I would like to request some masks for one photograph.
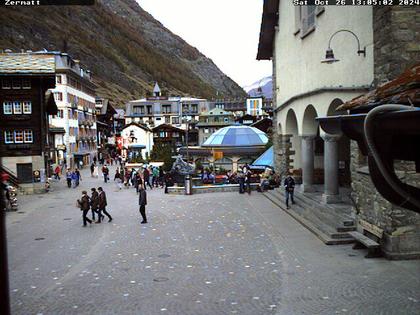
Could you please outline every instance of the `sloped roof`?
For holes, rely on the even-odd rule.
[[[153,91],[153,93],[161,93],[161,90],[157,82],[156,81]]]
[[[55,74],[55,56],[51,55],[11,53],[0,53],[0,73],[3,74]]]
[[[123,109],[117,109],[119,108],[115,109],[116,113],[115,115],[114,113],[114,118],[119,119],[124,119],[125,114],[125,110]]]
[[[252,163],[253,166],[265,166],[274,167],[274,159],[273,146],[272,146],[267,150]]]
[[[279,0],[264,0],[263,9],[262,20],[261,24],[259,40],[257,56],[256,60],[269,60],[273,55],[273,45],[275,32],[275,28],[278,23]]]
[[[135,126],[140,128],[146,131],[151,132],[151,129],[150,129],[146,126],[142,124],[139,124],[135,122],[131,122],[130,124],[124,126],[123,129],[123,130],[132,126]]]
[[[366,94],[357,97],[339,106],[336,110],[344,110],[353,109],[364,106],[374,106],[384,104],[400,104],[420,106],[420,64],[417,64],[408,69],[395,79],[384,84]]]
[[[154,131],[154,132],[162,129],[175,131],[180,132],[185,132],[185,130],[168,124],[161,124],[151,129]]]

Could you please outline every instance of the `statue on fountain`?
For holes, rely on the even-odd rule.
[[[196,171],[195,170],[194,166],[183,160],[181,155],[177,155],[179,156],[174,156],[175,160],[175,161],[172,166],[171,171],[172,172],[182,175],[190,175],[194,173]]]

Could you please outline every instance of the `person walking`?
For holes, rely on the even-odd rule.
[[[117,187],[120,191],[122,188],[122,184],[121,186],[122,181],[120,172],[118,168],[117,167],[114,177],[114,182],[116,182]]]
[[[149,185],[150,189],[152,189],[152,187],[149,180],[150,180],[150,174],[149,170],[145,166],[143,173],[144,188],[146,191],[146,185]]]
[[[135,186],[137,195],[139,192],[139,188],[143,183],[141,176],[142,175],[138,172],[136,172],[135,181]]]
[[[109,170],[106,164],[102,167],[103,178],[104,176],[104,181],[106,184],[109,179]]]
[[[82,198],[79,200],[77,200],[78,203],[82,212],[83,225],[84,227],[87,225],[87,221],[90,225],[92,223],[92,219],[91,221],[88,217],[87,219],[87,215],[90,209],[90,199],[86,191],[82,191]]]
[[[245,180],[246,190],[250,196],[251,192],[251,177],[252,173],[249,168],[250,167],[244,167],[245,170],[246,168],[245,176]]]
[[[99,174],[99,167],[95,162],[94,172],[93,176],[95,177],[93,178],[98,178]]]
[[[152,171],[153,177],[152,186],[156,187],[157,189],[159,186],[159,169],[157,167],[153,167]]]
[[[146,211],[147,199],[147,195],[146,191],[143,187],[143,185],[140,185],[139,188],[139,207],[140,205],[139,211],[142,217],[142,221],[141,224],[146,224],[147,222]]]
[[[71,174],[71,183],[73,188],[76,188],[77,184],[76,186],[77,179],[77,175],[75,171],[72,171]]]
[[[94,177],[95,166],[96,165],[92,162],[90,166],[91,177]]]
[[[96,223],[101,223],[101,221],[104,217],[103,213],[104,214],[109,218],[109,221],[107,222],[111,222],[113,219],[110,214],[106,211],[107,201],[106,195],[102,188],[103,187],[98,187],[98,193],[99,191],[98,200],[98,221],[97,219]]]
[[[237,179],[239,186],[239,193],[242,194],[244,193],[245,187],[244,185],[245,181],[245,175],[243,171],[243,168],[241,168],[238,173],[237,175]]]
[[[57,165],[54,172],[55,178],[56,180],[60,180],[60,175],[61,169],[59,165]]]
[[[75,172],[76,176],[76,186],[79,186],[80,182],[82,179],[81,180],[81,175],[79,169],[76,168]]]
[[[71,188],[72,184],[72,172],[69,170],[71,169],[67,169],[66,174],[66,179],[68,188]]]
[[[286,206],[288,210],[289,208],[289,197],[291,200],[292,204],[295,204],[294,199],[294,194],[295,182],[292,176],[291,175],[289,172],[285,180],[284,181],[285,192],[286,198]]]
[[[165,187],[164,186],[164,178],[165,174],[162,166],[160,166],[159,169],[159,183],[161,188]]]
[[[95,221],[95,213],[98,213],[98,211],[99,197],[98,193],[95,188],[91,188],[90,206],[91,207],[92,215],[92,220]]]

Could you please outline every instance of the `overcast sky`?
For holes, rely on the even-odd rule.
[[[198,49],[209,58],[226,74],[242,86],[248,85],[266,76],[271,75],[271,61],[256,61],[263,0],[137,0],[141,7],[151,14],[172,32],[180,36],[190,44]]]

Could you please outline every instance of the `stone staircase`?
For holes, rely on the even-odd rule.
[[[294,198],[296,203],[288,209],[286,208],[284,190],[280,188],[263,193],[264,196],[290,215],[318,237],[327,245],[348,244],[354,242],[354,238],[350,236],[347,232],[356,230],[354,217],[353,219],[351,215],[351,205],[345,203],[341,204],[327,205],[323,204],[319,193],[308,193],[302,194],[296,190]]]

